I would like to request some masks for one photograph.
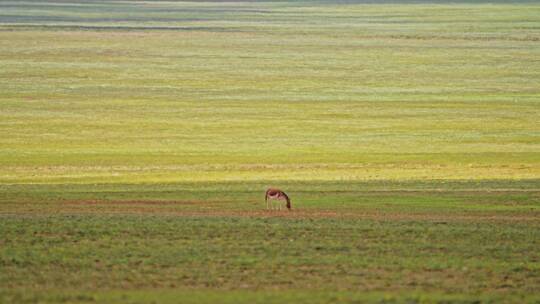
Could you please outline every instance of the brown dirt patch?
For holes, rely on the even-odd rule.
[[[313,209],[298,209],[277,211],[273,210],[265,210],[264,207],[253,205],[252,209],[236,209],[225,202],[193,201],[114,201],[82,200],[80,201],[69,201],[59,202],[40,207],[39,204],[32,204],[26,208],[16,208],[10,212],[2,212],[6,214],[105,214],[117,215],[126,214],[175,216],[182,217],[237,217],[262,218],[311,219],[359,219],[385,221],[428,221],[442,224],[446,222],[465,221],[496,221],[519,222],[540,222],[540,214],[536,213],[486,213],[461,211],[452,213],[430,212],[385,211],[365,208],[343,210]]]

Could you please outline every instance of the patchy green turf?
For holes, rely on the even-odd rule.
[[[383,290],[389,293],[410,290],[451,294],[470,293],[501,296],[511,291],[517,295],[538,293],[538,250],[539,228],[537,223],[459,222],[402,221],[325,219],[235,218],[210,217],[138,216],[72,216],[48,216],[4,217],[1,224],[3,237],[2,256],[3,273],[1,285],[13,291],[26,289],[29,285],[36,290],[62,289],[83,291],[186,288],[204,289],[293,290],[311,289],[320,290],[373,291]]]
[[[1,303],[65,302],[170,303],[335,303],[339,302],[414,303],[540,303],[540,264],[540,5],[533,1],[460,1],[450,4],[439,1],[365,1],[195,2],[153,1],[0,1],[0,298]],[[263,194],[267,186],[279,186],[292,196],[292,212],[264,211]]]
[[[150,212],[137,215],[104,215],[97,212],[91,215],[46,215],[2,216],[0,231],[3,237],[0,257],[3,270],[0,282],[3,297],[8,300],[37,299],[56,301],[66,295],[92,299],[106,298],[151,299],[158,302],[170,296],[197,293],[208,302],[222,291],[227,295],[249,295],[236,299],[248,303],[255,297],[263,299],[269,295],[283,301],[298,294],[305,301],[331,302],[332,295],[347,299],[379,300],[390,297],[404,302],[408,297],[441,301],[448,298],[462,298],[471,301],[487,298],[529,302],[537,301],[539,277],[538,251],[540,232],[538,221],[474,220],[455,220],[452,216],[437,220],[387,219],[383,216],[366,219],[261,217],[154,215]],[[317,290],[314,295],[305,290]]]
[[[263,197],[264,183],[206,183],[126,185],[30,185],[3,186],[0,213],[0,264],[3,270],[0,280],[0,299],[9,302],[172,302],[187,298],[186,302],[264,303],[293,302],[308,303],[355,302],[414,303],[449,302],[453,303],[504,302],[534,303],[539,300],[540,266],[540,190],[533,188],[539,181],[517,182],[497,180],[478,183],[429,181],[352,183],[348,182],[282,182],[293,199],[293,211],[265,211]]]

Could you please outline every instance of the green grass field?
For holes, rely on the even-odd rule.
[[[0,303],[454,303],[540,303],[540,3],[533,1],[360,1],[198,2],[154,1],[0,1]],[[268,186],[283,188],[292,197],[293,211],[265,211],[264,192]]]

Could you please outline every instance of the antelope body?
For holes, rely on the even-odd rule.
[[[273,210],[274,209],[273,202],[273,200],[283,201],[284,199],[286,202],[286,206],[290,211],[291,209],[291,202],[287,194],[284,192],[278,189],[274,188],[269,188],[266,192],[265,196],[265,200],[267,207],[267,209],[270,209],[270,204]],[[278,210],[281,210],[281,203],[278,202]]]

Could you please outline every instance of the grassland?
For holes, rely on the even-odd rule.
[[[468,303],[488,302],[539,303],[540,295],[540,4],[528,1],[463,1],[450,4],[441,1],[319,2],[0,1],[0,302],[129,302],[321,303],[342,302],[411,303],[435,302]],[[268,185],[284,188],[293,198],[293,212],[264,211],[263,192]]]

